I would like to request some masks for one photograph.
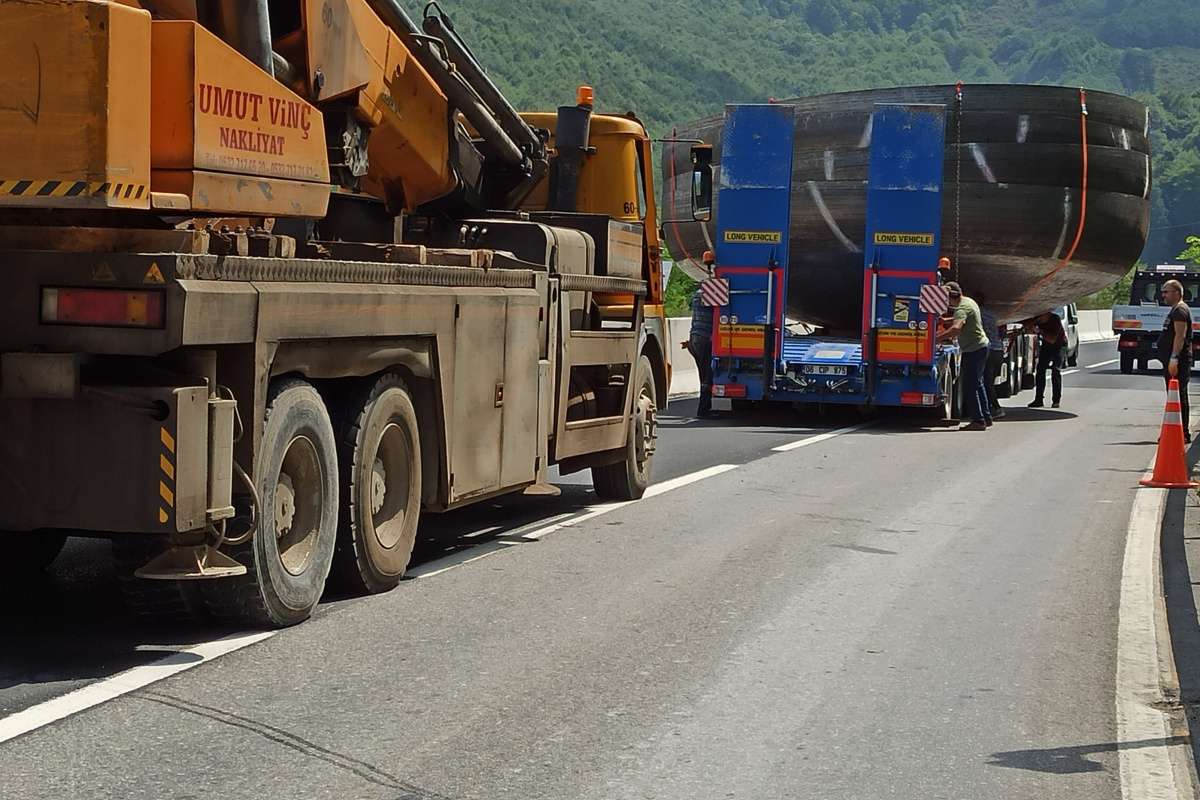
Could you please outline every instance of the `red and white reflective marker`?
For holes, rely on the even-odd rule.
[[[729,281],[723,278],[710,278],[703,281],[700,285],[701,301],[703,305],[718,307],[728,305],[730,297],[730,286]]]
[[[946,313],[949,308],[949,295],[947,289],[943,286],[932,284],[924,284],[920,286],[919,301],[919,308],[922,313],[927,313],[939,316]]]

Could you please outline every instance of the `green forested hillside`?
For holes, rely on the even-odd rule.
[[[444,0],[444,8],[498,83],[519,108],[549,108],[572,99],[577,83],[594,85],[603,110],[635,110],[658,136],[669,132],[671,125],[718,111],[723,103],[894,85],[955,82],[1022,82],[1063,84],[1133,94],[1151,105],[1156,184],[1151,241],[1145,256],[1150,263],[1173,258],[1184,248],[1186,236],[1200,231],[1200,8],[1197,0]],[[421,7],[408,0],[415,14]]]

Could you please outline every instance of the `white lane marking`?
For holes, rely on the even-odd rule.
[[[1060,373],[1063,377],[1074,374],[1080,371],[1077,367],[1072,369],[1065,370]]]
[[[821,442],[874,425],[876,421],[872,420],[855,425],[798,440],[773,448],[773,452],[786,452]]]
[[[720,464],[709,467],[653,485],[647,488],[644,497],[655,497],[705,479],[736,469],[738,465],[728,464]]]
[[[640,501],[627,501],[629,502],[608,503],[590,507],[581,514],[559,522],[539,528],[519,537],[526,540],[537,540],[563,528],[571,527],[635,503]],[[652,498],[728,471],[736,469],[738,465],[720,464],[650,486],[645,493],[642,500]]]
[[[274,631],[228,636],[175,652],[158,661],[132,668],[116,675],[20,711],[0,720],[0,743],[8,741],[75,714],[142,688],[207,662],[262,641],[275,635]]]
[[[1120,359],[1119,358],[1105,361],[1090,365],[1087,365],[1083,368],[1088,369],[1092,369],[1110,365],[1118,363]]]
[[[413,579],[423,579],[435,576],[489,556],[513,546],[519,542],[508,540],[492,540],[425,563],[411,570],[406,570],[405,577]]]
[[[1179,755],[1186,758],[1186,744],[1168,745],[1172,732],[1168,716],[1151,704],[1165,700],[1162,684],[1159,631],[1166,631],[1165,620],[1161,628],[1156,613],[1161,595],[1161,573],[1159,539],[1167,490],[1140,488],[1136,492],[1130,515],[1121,579],[1115,688],[1117,742],[1122,793],[1125,800],[1172,800],[1191,795],[1189,787],[1177,787],[1170,748],[1180,747]],[[1168,638],[1161,643],[1164,653],[1170,655],[1170,643]]]
[[[497,525],[491,526],[473,532],[462,534],[461,538],[476,538],[502,529],[502,526]]]

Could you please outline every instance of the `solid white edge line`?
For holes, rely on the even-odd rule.
[[[812,436],[772,448],[773,452],[786,452],[832,439],[838,436],[866,428],[877,423],[873,419],[859,424]]]
[[[22,710],[0,720],[0,743],[6,742],[63,719],[223,656],[275,636],[275,631],[231,635],[183,649],[154,662],[135,667],[108,678]]]
[[[1156,618],[1161,596],[1160,533],[1168,489],[1137,488],[1131,509],[1121,577],[1115,685],[1117,739],[1122,795],[1125,800],[1175,800],[1192,794],[1181,794],[1173,767],[1171,748],[1180,747],[1179,757],[1190,758],[1187,744],[1168,745],[1164,742],[1172,736],[1169,717],[1152,704],[1165,701],[1159,652],[1171,655],[1170,640],[1158,641],[1160,627]]]
[[[1060,373],[1062,377],[1080,372],[1079,368],[1073,368],[1071,369],[1065,370]]]
[[[1087,365],[1083,368],[1088,369],[1092,369],[1110,365],[1118,363],[1121,360],[1120,359],[1113,359],[1090,365]]]

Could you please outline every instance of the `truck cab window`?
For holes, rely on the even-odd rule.
[[[646,167],[642,150],[638,147],[638,166],[636,179],[637,189],[637,215],[639,219],[644,220],[646,215],[646,192],[645,177]]]

